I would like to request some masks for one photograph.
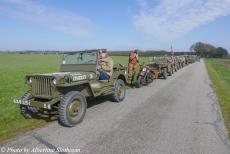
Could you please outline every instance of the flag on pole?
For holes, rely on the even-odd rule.
[[[174,51],[172,45],[171,46],[171,55],[174,56]]]

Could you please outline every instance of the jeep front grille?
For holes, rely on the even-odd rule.
[[[51,87],[52,82],[52,78],[46,77],[33,77],[32,80],[32,93],[36,98],[36,96],[38,97],[47,98],[51,98],[52,96],[52,85]]]

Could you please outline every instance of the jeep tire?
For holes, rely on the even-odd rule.
[[[141,88],[142,84],[143,84],[142,81],[142,77],[140,75],[137,80],[136,86],[137,88]]]
[[[72,127],[81,122],[82,122],[83,119],[85,115],[87,107],[87,103],[86,99],[84,95],[77,91],[74,91],[70,92],[65,95],[64,96],[59,105],[59,120],[61,124],[68,127]]]
[[[114,92],[112,98],[113,96],[114,101],[119,102],[123,101],[125,99],[126,93],[126,89],[124,81],[120,79],[116,80],[114,87]]]
[[[24,118],[29,119],[35,117],[38,112],[38,110],[33,107],[25,105],[20,105],[20,109],[21,113],[22,114]],[[26,101],[32,98],[32,95],[30,91],[26,92],[21,98],[21,100]]]
[[[163,71],[163,78],[166,79],[167,79],[167,68],[164,68]]]
[[[173,69],[170,69],[169,72],[169,76],[172,76],[173,72]]]

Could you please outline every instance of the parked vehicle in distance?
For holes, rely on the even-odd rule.
[[[196,55],[187,55],[187,60],[188,64],[191,64],[195,62],[196,60]]]
[[[184,56],[182,55],[178,56],[178,59],[179,57],[181,67],[184,67],[186,64],[186,60]]]
[[[170,77],[173,73],[173,68],[172,63],[168,61],[168,58],[164,56],[165,57],[149,57],[149,64],[147,65],[150,69],[151,72],[155,72],[153,73],[156,77],[157,78],[164,77],[162,78],[167,79],[168,74]]]
[[[169,66],[170,64],[172,68],[172,75],[175,71],[176,73],[178,69],[177,62],[174,56],[168,56],[166,57],[168,64],[169,62]]]

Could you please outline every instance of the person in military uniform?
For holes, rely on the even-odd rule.
[[[129,57],[128,72],[128,76],[129,80],[131,80],[136,70],[136,66],[139,61],[138,62],[139,59],[138,52],[139,51],[135,50],[131,52],[130,51]]]
[[[104,49],[102,50],[100,50],[99,55],[100,57],[97,70],[98,70],[99,74],[99,80],[109,80],[110,76],[111,77],[113,73],[113,61],[111,57],[110,58],[106,50]]]

